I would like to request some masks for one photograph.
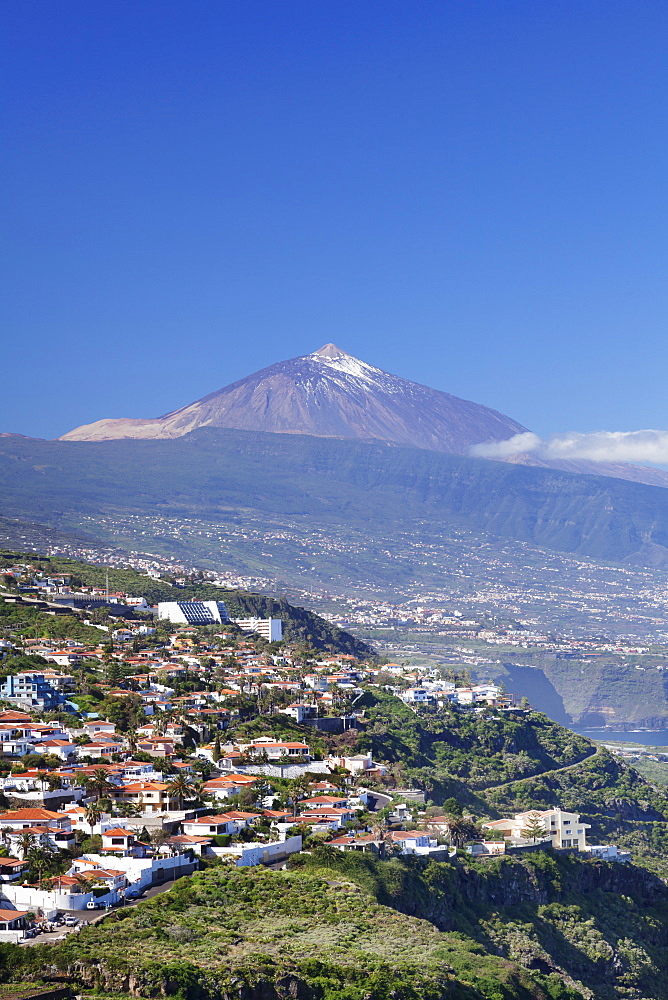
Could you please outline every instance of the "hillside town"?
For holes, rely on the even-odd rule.
[[[314,843],[327,843],[343,851],[371,852],[379,857],[416,854],[442,859],[463,848],[477,857],[494,857],[507,851],[544,849],[573,850],[615,861],[629,860],[629,853],[587,844],[587,826],[576,813],[537,808],[502,820],[479,824],[451,799],[447,810],[429,804],[424,791],[399,787],[400,769],[357,745],[365,727],[364,692],[381,688],[413,712],[525,713],[529,701],[492,683],[474,685],[464,677],[447,678],[439,668],[365,659],[282,641],[281,620],[230,619],[224,601],[171,601],[151,607],[145,598],[103,588],[74,588],[69,574],[44,575],[24,563],[5,568],[3,604],[22,608],[22,593],[37,592],[57,618],[57,607],[85,616],[116,604],[116,614],[102,625],[82,617],[93,640],[56,640],[7,625],[0,643],[0,882],[0,939],[25,942],[38,933],[57,933],[102,910],[130,903],[205,865],[225,863],[237,866],[278,865]]]

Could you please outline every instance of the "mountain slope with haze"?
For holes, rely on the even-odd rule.
[[[282,435],[208,427],[172,440],[127,440],[92,442],[46,441],[5,438],[0,447],[0,498],[5,516],[34,520],[64,531],[102,529],[105,516],[128,525],[132,516],[151,517],[151,526],[144,537],[165,532],[159,518],[203,518],[212,525],[237,523],[265,529],[278,516],[288,525],[341,529],[346,542],[341,559],[348,576],[359,571],[348,544],[356,531],[370,538],[414,530],[420,521],[427,535],[447,536],[458,530],[480,532],[604,560],[645,564],[648,551],[651,565],[668,564],[668,491],[625,481],[442,454],[427,450],[304,435]],[[332,555],[325,549],[316,560],[308,554],[308,566],[314,569]],[[379,563],[389,566],[392,559],[379,553]],[[265,547],[259,535],[256,545],[262,558]],[[176,539],[169,540],[170,552],[176,553]]]

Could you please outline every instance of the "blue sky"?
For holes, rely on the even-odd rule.
[[[50,437],[104,416],[158,416],[272,362],[312,351],[330,340],[378,367],[503,410],[539,434],[667,427],[665,394],[668,245],[667,204],[668,5],[663,2],[588,2],[292,0],[288,3],[160,0],[10,0],[2,6],[3,250],[1,430]]]

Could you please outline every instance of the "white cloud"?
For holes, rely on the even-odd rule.
[[[539,436],[531,432],[523,432],[503,441],[485,443],[472,446],[470,450],[470,454],[477,457],[490,458],[507,458],[520,453],[531,453],[536,451],[544,444]]]
[[[529,453],[544,459],[562,460],[583,459],[605,462],[668,464],[668,431],[652,430],[627,431],[600,431],[588,433],[573,432],[556,435],[548,439],[543,439],[530,432],[518,434],[505,441],[485,443],[473,446],[470,450],[470,454],[477,457],[504,459],[518,454]]]

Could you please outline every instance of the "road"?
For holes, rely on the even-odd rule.
[[[573,769],[579,766],[586,761],[591,759],[599,753],[600,749],[597,745],[591,752],[584,757],[573,763],[549,770],[526,776],[496,785],[487,786],[477,790],[481,793],[508,787],[523,781],[531,780],[534,778],[544,777]],[[393,798],[382,793],[374,791],[375,792],[369,792],[368,803],[369,812],[379,811],[391,804]]]
[[[521,782],[570,770],[591,759],[599,753],[600,749],[597,745],[588,755],[573,763],[536,774],[516,779],[496,785],[489,786],[479,791],[484,792],[505,788]],[[111,912],[123,906],[116,906],[107,911],[71,910],[59,911],[65,915],[70,914],[80,920],[80,926],[89,923],[98,922],[105,918]],[[31,939],[26,939],[21,943],[28,947],[60,941],[75,929],[68,927],[62,927],[54,932],[40,935]],[[380,811],[390,805],[392,801],[391,796],[376,791],[368,793],[368,807],[370,812]],[[146,899],[170,890],[177,878],[149,888],[142,898],[125,902],[124,906],[134,906]],[[284,866],[286,862],[282,861],[274,865],[266,866],[278,869]]]
[[[386,794],[374,791],[373,793],[369,793],[367,801],[369,811],[373,812],[382,810],[391,804],[392,798]]]
[[[71,915],[80,921],[79,927],[92,923],[100,922],[111,913],[122,908],[135,906],[139,903],[156,895],[170,890],[177,878],[149,888],[139,900],[130,900],[122,904],[118,904],[108,910],[59,910],[62,915]],[[41,934],[33,938],[26,939],[20,943],[27,947],[53,943],[63,939],[76,928],[63,926],[55,932]]]
[[[534,778],[542,778],[554,774],[570,770],[575,768],[586,761],[591,759],[599,753],[600,749],[597,745],[591,753],[571,764],[566,765],[546,771],[526,776],[496,785],[488,786],[478,790],[483,793],[493,790],[505,788],[523,781],[528,781]]]

